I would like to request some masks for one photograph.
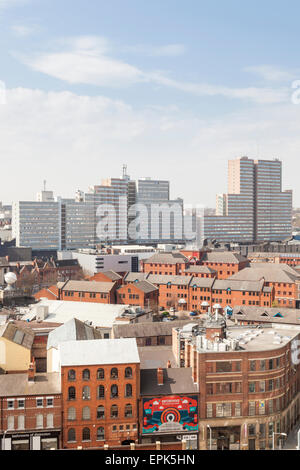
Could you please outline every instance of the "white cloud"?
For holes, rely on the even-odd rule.
[[[180,81],[170,78],[163,73],[144,71],[123,61],[111,57],[112,47],[104,38],[84,36],[85,37],[70,38],[61,42],[59,51],[55,52],[37,54],[33,56],[19,58],[25,63],[35,70],[72,84],[86,84],[107,87],[124,87],[141,83],[150,83],[176,89],[182,92],[193,94],[197,96],[217,96],[254,102],[260,104],[285,102],[288,98],[289,88],[274,88],[268,87],[260,88],[256,87],[232,88],[220,85],[214,85],[202,83],[193,83]]]
[[[153,107],[138,111],[121,101],[113,100],[100,96],[95,97],[81,96],[68,92],[49,92],[19,88],[7,91],[6,105],[0,105],[0,126],[1,130],[0,153],[5,164],[5,174],[11,177],[2,179],[2,196],[6,203],[18,199],[32,199],[45,178],[58,195],[72,197],[77,188],[85,189],[109,176],[119,176],[123,162],[128,164],[129,173],[134,178],[149,176],[171,180],[171,197],[184,197],[186,203],[199,203],[214,206],[215,193],[227,191],[226,182],[227,160],[242,155],[264,158],[278,157],[284,161],[284,189],[298,188],[300,141],[300,105],[266,105],[239,113],[226,115],[219,119],[202,119],[196,116],[188,116],[176,107]],[[300,194],[295,193],[296,204],[300,205]]]
[[[300,76],[296,72],[288,71],[278,67],[270,65],[263,65],[259,66],[250,66],[245,68],[244,71],[252,73],[262,78],[267,81],[282,82],[290,81]]]
[[[28,2],[30,0],[0,0],[0,10],[24,4]]]
[[[177,57],[184,54],[186,50],[184,45],[180,44],[167,44],[169,45],[155,46],[143,45],[127,46],[121,49],[126,52],[130,52],[144,55],[148,56],[161,57]]]
[[[19,37],[26,37],[36,33],[40,30],[40,27],[36,25],[28,25],[16,24],[11,26],[11,31],[12,29],[13,34]]]

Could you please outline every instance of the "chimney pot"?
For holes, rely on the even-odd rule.
[[[162,368],[158,368],[157,371],[157,381],[158,385],[163,385],[164,383],[163,374],[163,370]]]
[[[29,382],[33,382],[35,379],[36,369],[36,365],[35,361],[34,361],[30,363],[28,371],[28,380]]]

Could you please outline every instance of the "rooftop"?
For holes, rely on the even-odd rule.
[[[264,278],[266,282],[293,283],[297,280],[300,280],[300,274],[296,270],[285,264],[265,263],[251,263],[250,266],[240,271],[229,278],[233,280],[240,280],[257,281]]]
[[[63,366],[100,365],[111,364],[139,364],[140,360],[136,340],[132,338],[128,338],[124,339],[106,339],[87,341],[69,341],[60,343],[58,347],[62,367]]]
[[[42,395],[61,394],[61,385],[60,374],[55,372],[56,373],[50,373],[36,374],[34,381],[28,381],[28,374],[10,374],[0,375],[0,396],[5,397],[24,397],[30,395]]]
[[[49,333],[47,345],[47,350],[53,347],[57,348],[59,343],[64,341],[68,341],[75,340],[77,341],[86,340],[102,339],[101,332],[83,322],[80,321],[75,318],[72,318],[67,322]]]
[[[159,252],[161,253],[156,253],[145,261],[145,263],[164,264],[173,264],[184,263],[188,263],[189,260],[182,254],[178,252],[169,252],[171,253]]]
[[[163,384],[158,386],[157,379],[157,369],[141,370],[141,395],[145,396],[176,395],[181,394],[188,394],[197,393],[198,389],[197,385],[193,383],[192,372],[191,368],[168,368],[163,370]]]
[[[66,282],[60,282],[57,284],[58,288],[64,291],[77,291],[82,292],[103,293],[108,293],[112,290],[116,283],[111,282],[83,281],[75,281],[71,280]]]

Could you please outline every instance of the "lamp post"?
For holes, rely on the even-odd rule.
[[[2,441],[3,441],[2,450],[6,450],[5,447],[5,439],[6,435],[8,432],[8,430],[5,430],[3,434]]]
[[[210,452],[212,449],[212,430],[210,426],[211,425],[207,425],[208,430],[209,428],[210,436]]]
[[[275,435],[283,436],[287,437],[287,434],[285,433],[277,433],[273,432],[273,437],[272,442],[273,440],[272,450],[275,450]]]

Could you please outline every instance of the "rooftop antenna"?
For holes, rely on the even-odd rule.
[[[47,181],[45,179],[43,182],[43,187],[44,189],[42,190],[46,191],[46,185]]]
[[[125,164],[123,164],[123,178],[126,178],[127,176],[127,165]]]

